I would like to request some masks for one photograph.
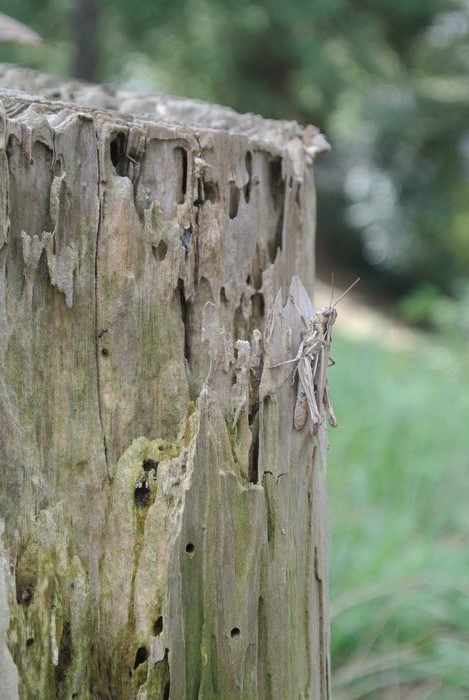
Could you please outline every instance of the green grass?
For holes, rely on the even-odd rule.
[[[386,350],[367,342],[354,342],[339,336],[334,338],[333,355],[337,364],[329,372],[333,402],[339,422],[338,430],[331,430],[328,477],[330,498],[330,556],[333,684],[335,700],[398,698],[455,700],[469,697],[469,359],[462,348],[452,348],[431,337],[412,352]]]

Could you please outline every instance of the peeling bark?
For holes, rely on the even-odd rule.
[[[7,602],[0,620],[0,671],[12,698],[310,698],[321,700],[329,698],[326,489],[308,430],[292,430],[295,387],[288,372],[270,370],[275,358],[296,355],[302,327],[290,281],[298,272],[310,289],[314,274],[314,191],[311,160],[326,144],[319,132],[176,98],[148,98],[78,84],[54,85],[50,77],[1,66],[0,85],[20,87],[42,98],[0,88],[2,106],[0,144],[0,508],[4,523],[0,593]]]

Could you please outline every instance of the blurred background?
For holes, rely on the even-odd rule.
[[[2,10],[40,35],[44,41],[15,41],[1,32],[0,61],[97,82],[112,82],[142,91],[185,95],[276,118],[319,125],[334,149],[317,160],[318,220],[318,277],[327,282],[331,271],[343,286],[362,274],[361,288],[342,301],[332,354],[337,364],[329,373],[340,426],[331,436],[330,467],[332,653],[334,697],[340,700],[390,698],[455,700],[469,697],[469,508],[468,504],[469,420],[469,360],[465,349],[469,328],[469,0],[250,0],[3,0]],[[320,284],[319,297],[328,293]]]

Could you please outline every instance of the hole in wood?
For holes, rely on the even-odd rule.
[[[192,235],[190,227],[188,228],[184,228],[183,232],[181,235],[181,243],[185,250],[185,257],[186,261],[188,259],[188,255],[189,249],[191,242],[191,235]]]
[[[185,549],[186,553],[191,554],[193,554],[195,550],[195,548],[194,544],[189,542],[186,546]]]
[[[219,194],[218,187],[217,183],[209,182],[204,182],[204,197],[205,201],[210,201],[211,203],[215,203],[219,201]]]
[[[251,191],[252,167],[252,152],[248,151],[245,158],[245,164],[248,175],[248,181],[244,188],[244,193],[245,203],[249,203]]]
[[[187,185],[188,163],[187,152],[183,147],[178,147],[174,149],[175,156],[177,160],[176,165],[178,173],[180,173],[180,187],[179,187],[176,199],[178,204],[184,203],[185,197],[187,190]]]
[[[189,363],[191,358],[189,341],[190,339],[189,317],[190,309],[190,302],[186,301],[185,294],[184,282],[180,277],[178,280],[178,288],[182,322],[184,326],[184,357]]]
[[[235,638],[240,636],[240,629],[236,627],[234,627],[233,629],[232,627],[230,634],[232,638]]]
[[[101,354],[103,357],[107,357],[109,354],[109,350],[106,348],[102,348],[101,353]]]
[[[135,669],[140,665],[147,661],[148,655],[147,648],[143,646],[138,648],[136,653],[134,665],[134,669]]]
[[[30,605],[34,597],[35,583],[27,583],[23,585],[17,583],[17,602],[22,605],[26,607]]]
[[[159,636],[163,630],[163,617],[159,616],[154,623],[153,628],[154,637],[155,636]]]
[[[229,213],[229,218],[233,219],[237,216],[240,196],[240,192],[235,182],[230,182],[230,190]]]
[[[282,162],[280,158],[276,158],[270,161],[270,176],[269,181],[273,207],[276,219],[276,223],[273,238],[270,238],[267,243],[270,262],[274,262],[277,254],[277,250],[282,247],[282,240],[285,194],[285,181],[282,172]]]
[[[32,637],[28,637],[26,641],[26,647],[31,647],[34,643],[34,638]]]
[[[167,244],[162,238],[155,247],[155,245],[152,246],[152,252],[154,257],[156,261],[163,261],[167,254],[168,248]]]
[[[147,505],[150,499],[150,490],[148,482],[146,476],[140,479],[136,484],[134,490],[134,496],[135,504],[139,507],[143,507]]]
[[[252,315],[256,317],[256,321],[258,322],[264,318],[265,310],[265,305],[263,293],[257,292],[251,296],[252,310]]]
[[[69,622],[65,621],[63,625],[62,633],[59,644],[57,665],[55,667],[54,671],[56,687],[61,687],[62,683],[64,683],[69,668],[72,662],[72,648],[71,627]]]
[[[151,470],[154,470],[156,474],[159,463],[158,461],[151,459],[145,459],[142,464],[142,467],[145,472],[147,472]]]
[[[110,143],[110,158],[113,165],[118,176],[125,177],[127,174],[127,158],[125,153],[126,141],[126,135],[121,132],[114,137]]]
[[[165,685],[163,693],[163,700],[169,700],[170,694],[170,682],[168,681]]]
[[[259,427],[258,406],[256,405],[251,408],[248,419],[250,429],[252,436],[248,457],[248,467],[249,479],[251,483],[258,483],[259,473]]]

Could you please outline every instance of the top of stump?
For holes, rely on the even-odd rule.
[[[69,103],[89,109],[108,110],[119,114],[151,121],[156,121],[196,129],[221,130],[233,134],[242,135],[255,142],[262,148],[278,152],[282,151],[290,141],[296,137],[302,140],[307,154],[313,158],[317,154],[330,148],[326,139],[316,126],[302,126],[295,121],[284,121],[269,119],[251,113],[241,114],[230,108],[193,99],[161,94],[152,95],[133,91],[112,85],[95,85],[76,80],[64,80],[59,77],[40,73],[36,71],[7,64],[0,64],[0,90],[15,90],[18,98],[25,97],[54,102]]]

